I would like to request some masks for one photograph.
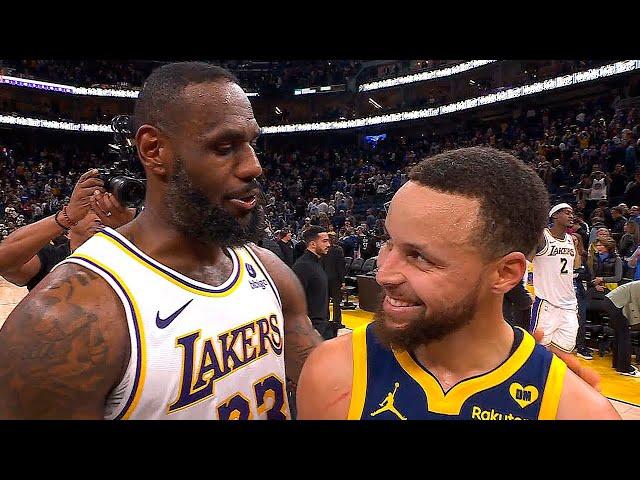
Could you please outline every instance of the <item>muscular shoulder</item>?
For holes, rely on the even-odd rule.
[[[346,334],[324,342],[312,352],[303,368],[298,386],[297,396],[298,418],[303,419],[347,419],[351,397],[353,370],[352,335]]]
[[[127,326],[123,307],[116,294],[100,276],[77,265],[61,265],[37,285],[9,316],[0,333],[0,417],[5,418],[101,418],[106,395],[120,378],[129,355]]]
[[[563,389],[559,404],[556,418],[559,420],[607,420],[620,419],[619,415],[608,399],[601,394],[570,370],[568,368],[564,380]]]
[[[258,257],[263,264],[274,281],[283,301],[283,306],[301,295],[304,297],[304,292],[296,275],[278,256],[269,250],[258,246],[254,244],[247,245]]]

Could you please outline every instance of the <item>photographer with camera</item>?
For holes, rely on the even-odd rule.
[[[0,331],[0,418],[115,419],[290,419],[286,395],[287,377],[295,385],[306,357],[322,340],[308,319],[304,292],[295,274],[273,253],[255,245],[265,232],[262,188],[258,180],[263,171],[254,149],[260,132],[248,97],[228,70],[202,62],[180,62],[160,66],[147,78],[134,106],[135,147],[147,181],[144,211],[133,221],[117,229],[107,228],[95,234],[58,266],[13,310]],[[190,354],[211,359],[202,363],[202,370],[193,369]],[[196,391],[190,387],[202,373],[204,386]],[[118,199],[117,189],[111,189],[116,176],[104,185]],[[241,352],[233,345],[241,334],[250,340],[240,340]],[[249,345],[265,344],[263,353]]]
[[[68,205],[63,206],[57,213],[32,224],[23,227],[10,234],[0,245],[0,275],[15,285],[24,286],[31,290],[61,261],[82,244],[104,225],[116,228],[132,220],[136,210],[122,207],[110,193],[106,193],[103,187],[103,181],[98,178],[99,173],[97,169],[92,169],[82,175],[75,186]],[[67,236],[65,241],[58,245],[51,243],[63,234]]]

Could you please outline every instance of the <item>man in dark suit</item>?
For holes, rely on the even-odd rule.
[[[277,242],[282,252],[282,258],[285,263],[291,268],[293,268],[294,262],[294,247],[291,238],[292,238],[290,230],[287,228],[283,228],[279,233]]]
[[[328,277],[329,292],[329,296],[333,304],[333,318],[332,325],[335,331],[344,327],[341,321],[341,290],[344,285],[344,278],[346,273],[345,256],[342,248],[336,244],[336,236],[335,232],[329,232],[329,236],[331,244],[327,255],[321,258],[321,263]]]
[[[302,284],[306,296],[308,316],[314,327],[325,340],[335,337],[333,330],[329,325],[329,312],[328,281],[327,276],[320,263],[320,258],[326,255],[329,249],[330,243],[326,230],[319,226],[312,226],[303,233],[303,239],[307,247],[305,252],[295,263],[293,269]]]

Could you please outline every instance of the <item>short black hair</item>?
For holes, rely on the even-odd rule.
[[[229,71],[219,66],[204,62],[178,62],[164,65],[154,70],[146,80],[136,101],[132,121],[134,133],[144,124],[163,127],[169,129],[174,129],[176,123],[175,119],[171,118],[172,106],[179,102],[185,88],[190,85],[225,80],[239,85],[237,78]]]
[[[615,212],[614,211],[622,215],[624,214],[624,209],[622,207],[616,206],[611,208],[611,212]]]
[[[541,238],[548,221],[549,202],[548,193],[543,182],[536,172],[512,155],[491,147],[472,147],[447,151],[422,161],[410,171],[409,180],[440,192],[458,195],[478,200],[480,204],[478,230],[476,237],[478,243],[492,259],[517,251],[529,256]]]
[[[306,244],[317,239],[318,235],[321,233],[326,233],[327,231],[326,229],[320,226],[314,225],[304,231],[303,235],[303,239]]]

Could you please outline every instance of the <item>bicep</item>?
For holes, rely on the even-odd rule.
[[[296,396],[297,418],[302,420],[307,419],[315,420],[320,419],[347,419],[351,400],[352,379],[351,336],[347,335],[326,341],[312,353],[305,364],[301,374]]]
[[[19,286],[24,286],[28,284],[30,280],[40,273],[42,266],[40,258],[36,255],[18,269],[19,270],[4,273],[3,276],[7,281]]]
[[[608,420],[621,419],[619,415],[609,400],[601,394],[570,370],[567,370],[559,403],[556,419],[561,420]]]
[[[285,328],[285,361],[288,378],[297,383],[303,365],[313,349],[322,342],[322,338],[314,328],[307,314],[307,309],[305,293],[295,274],[288,273],[288,280],[286,277],[287,273],[283,272],[280,279],[284,280],[279,287],[282,299]]]
[[[75,266],[65,265],[55,271],[38,285],[10,315],[0,333],[0,418],[15,418],[34,419],[47,418],[68,419],[72,418],[97,419],[102,418],[105,399],[111,389],[117,382],[128,353],[126,324],[124,320],[124,310],[115,293],[95,274]]]
[[[322,342],[322,338],[313,327],[307,315],[307,307],[305,294],[297,275],[272,253],[258,247],[252,247],[269,272],[275,283],[281,297],[284,320],[285,340],[285,361],[287,377],[297,383],[303,364],[313,349]]]

